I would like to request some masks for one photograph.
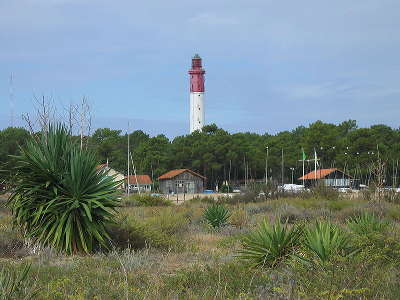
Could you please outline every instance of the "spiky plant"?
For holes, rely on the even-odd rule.
[[[354,232],[360,235],[367,235],[371,233],[381,233],[385,231],[389,226],[390,222],[386,220],[382,220],[374,215],[375,214],[364,213],[359,216],[351,218],[347,220],[347,224],[350,229]]]
[[[36,296],[37,291],[33,286],[28,283],[27,276],[30,270],[31,265],[23,265],[22,269],[18,270],[12,269],[8,267],[2,267],[0,270],[0,300],[9,300],[16,299],[25,300],[32,299]]]
[[[219,228],[225,225],[230,216],[230,214],[229,210],[222,205],[220,204],[212,204],[212,205],[206,208],[203,214],[203,216],[206,222],[214,229]]]
[[[350,236],[340,228],[337,226],[328,222],[323,222],[317,221],[314,225],[310,227],[305,230],[305,237],[304,244],[317,259],[318,262],[325,263],[329,261],[334,255],[349,256],[356,253],[359,250],[351,246],[350,240]]]
[[[264,219],[255,231],[246,236],[242,241],[243,249],[239,253],[238,257],[249,262],[254,266],[274,266],[292,253],[299,246],[302,235],[302,226],[295,225],[289,228],[286,222],[283,226],[278,220],[274,225],[271,225]]]
[[[105,225],[113,221],[115,207],[119,205],[116,188],[119,183],[103,172],[96,170],[96,158],[92,152],[80,149],[78,145],[72,141],[71,136],[63,125],[58,124],[50,126],[48,133],[43,133],[39,139],[31,138],[21,150],[21,154],[14,157],[17,163],[8,205],[12,210],[15,225],[20,227],[25,236],[43,245],[49,245],[67,253],[91,253],[96,246],[107,246],[108,236]]]

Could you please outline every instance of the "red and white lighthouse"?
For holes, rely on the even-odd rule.
[[[205,71],[202,67],[202,61],[199,55],[197,53],[192,59],[192,67],[189,71],[190,79],[190,133],[196,130],[201,130],[204,125],[204,94],[205,90],[204,85],[205,78],[204,77]]]

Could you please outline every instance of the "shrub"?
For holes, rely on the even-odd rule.
[[[21,150],[21,154],[14,157],[17,165],[15,170],[16,174],[13,179],[11,193],[8,203],[12,211],[15,223],[27,237],[38,243],[52,246],[59,250],[69,253],[90,252],[96,247],[101,245],[107,247],[108,236],[104,225],[113,221],[115,207],[119,205],[117,198],[117,187],[120,182],[115,182],[113,177],[107,176],[104,172],[96,170],[97,161],[94,154],[79,148],[63,125],[50,126],[48,133],[43,133],[38,140],[31,138]]]
[[[302,227],[298,226],[294,226],[289,229],[287,224],[282,225],[278,220],[272,227],[265,219],[259,226],[258,229],[246,236],[242,241],[243,249],[239,253],[238,257],[249,262],[254,266],[274,266],[284,259],[286,257],[293,253],[294,249],[299,246],[302,233]]]
[[[231,197],[219,197],[218,200],[219,203],[233,204],[246,203],[256,202],[265,201],[265,199],[257,198],[258,194],[254,192],[248,192],[244,194],[236,194]]]
[[[249,205],[248,205],[244,208],[246,209],[248,214],[251,215],[259,214],[272,211],[273,209],[272,205],[268,204],[251,204]]]
[[[249,217],[247,212],[248,211],[243,208],[239,208],[234,210],[233,211],[230,218],[230,224],[237,227],[241,228],[246,225],[247,225],[249,221]]]
[[[11,269],[12,268],[4,267],[0,270],[0,300],[12,300],[16,299],[23,300],[31,299],[35,296],[36,292],[34,288],[30,286],[28,281],[27,276],[30,270],[30,265],[26,265],[20,270],[16,271]]]
[[[188,205],[196,203],[199,203],[212,204],[216,202],[214,198],[210,197],[195,197],[189,200],[184,202],[184,204]]]
[[[326,263],[331,258],[335,255],[349,256],[357,252],[357,249],[350,246],[350,238],[348,234],[335,225],[328,222],[321,222],[317,221],[314,226],[310,227],[305,230],[305,237],[304,244],[309,251],[322,263]]]
[[[135,194],[131,195],[123,201],[124,206],[172,206],[172,201],[168,200],[161,196],[153,196],[149,194]]]
[[[329,200],[338,200],[340,195],[338,191],[330,187],[326,186],[322,184],[317,184],[317,185],[311,188],[309,192],[307,192],[299,193],[298,196],[302,198],[308,198],[312,197],[320,199]]]
[[[178,247],[178,242],[182,240],[181,234],[187,229],[189,221],[184,215],[173,211],[169,211],[165,212],[161,212],[152,217],[150,217],[143,221],[135,218],[129,217],[122,218],[119,222],[108,227],[108,231],[112,239],[113,244],[118,248],[124,248],[140,249],[148,246],[165,249],[165,248]]]
[[[225,225],[230,216],[230,214],[229,210],[222,205],[220,204],[214,204],[205,209],[205,210],[203,214],[203,217],[208,224],[213,228],[219,228]]]
[[[385,220],[381,220],[373,214],[365,213],[364,213],[359,216],[348,219],[347,222],[348,227],[354,232],[361,235],[364,235],[372,233],[383,233],[387,229],[390,224],[390,222]]]

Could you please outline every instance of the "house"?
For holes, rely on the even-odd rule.
[[[325,186],[336,188],[358,188],[358,180],[352,178],[351,176],[336,168],[332,168],[328,169],[318,169],[307,174],[297,179],[300,181],[304,181],[304,186],[309,187],[316,184],[316,182],[321,183]]]
[[[149,175],[130,175],[129,178],[129,184],[130,192],[139,192],[137,191],[144,192],[151,192],[152,188],[152,181]],[[125,179],[125,190],[127,190],[128,182],[128,176],[126,176]]]
[[[96,167],[97,170],[101,170],[107,174],[109,176],[114,176],[114,181],[122,182],[121,183],[121,184],[117,187],[121,189],[125,186],[123,186],[124,175],[121,173],[109,167],[108,164],[102,164],[97,166]]]
[[[164,174],[158,178],[160,191],[164,194],[172,194],[170,193],[178,194],[187,193],[191,194],[202,193],[204,190],[204,183],[207,178],[189,169],[175,169],[177,170],[172,170]]]

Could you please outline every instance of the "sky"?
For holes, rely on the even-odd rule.
[[[360,128],[382,123],[398,129],[400,125],[400,0],[335,0],[274,1],[266,0],[139,1],[71,0],[0,0],[0,128],[8,127],[14,114],[14,125],[25,126],[20,115],[27,113],[34,115],[36,96],[51,98],[60,115],[70,103],[79,103],[85,96],[91,105],[93,128],[107,127],[126,131],[129,121],[131,130],[141,129],[153,135],[164,134],[170,137],[187,134],[189,130],[189,78],[187,73],[194,53],[200,53],[206,73],[205,123],[214,123],[231,132],[276,133],[320,120],[337,124],[347,119],[356,119]],[[10,89],[14,100],[10,102]],[[14,77],[10,85],[10,73]]]

